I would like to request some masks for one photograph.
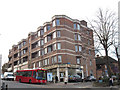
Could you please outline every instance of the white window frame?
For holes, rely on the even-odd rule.
[[[40,36],[40,31],[37,32],[38,36]]]
[[[44,32],[47,32],[47,29],[45,25],[44,30]]]
[[[47,54],[47,48],[43,49],[45,50],[45,54]]]
[[[39,61],[39,67],[41,67],[41,61]]]
[[[38,42],[38,46],[40,46],[40,39]]]
[[[57,43],[53,44],[53,51],[56,50],[56,44]]]
[[[45,43],[47,43],[47,37],[44,38]]]
[[[59,26],[60,24],[60,20],[58,19],[56,19],[56,26]]]
[[[75,45],[75,51],[78,52],[78,47],[79,46]]]
[[[74,30],[78,29],[77,28],[77,26],[75,22],[73,25]]]
[[[49,58],[47,60],[48,62],[48,66],[49,64]]]
[[[77,29],[80,30],[80,26],[81,25],[77,24]]]
[[[57,31],[57,37],[61,37],[61,32],[59,31]]]
[[[39,50],[38,53],[39,57],[41,54],[41,52]]]
[[[81,41],[81,37],[78,33],[78,40]]]
[[[47,59],[44,60],[44,65],[47,65]]]
[[[77,58],[77,64],[80,64],[80,58]]]
[[[79,46],[79,52],[83,51],[82,50],[82,46]]]
[[[55,19],[52,23],[53,28],[55,25],[56,27],[56,23]]]
[[[56,32],[53,32],[53,38],[56,38]]]
[[[57,49],[60,50],[61,48],[61,43],[59,43],[61,42],[57,43]]]
[[[60,55],[58,55],[58,63],[61,63],[62,61],[62,56]]]
[[[57,57],[55,56],[53,57],[54,63],[57,63]]]
[[[44,35],[44,30],[42,28],[40,31],[40,35]],[[43,34],[42,32],[43,30]]]
[[[45,40],[41,39],[41,45],[44,45],[44,41]]]
[[[73,35],[75,36],[75,40],[77,40],[77,34]]]

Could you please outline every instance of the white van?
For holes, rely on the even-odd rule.
[[[13,72],[5,72],[4,75],[4,79],[7,80],[14,80],[14,76]]]

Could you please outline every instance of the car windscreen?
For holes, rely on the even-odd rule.
[[[6,76],[15,76],[13,74],[9,74]]]

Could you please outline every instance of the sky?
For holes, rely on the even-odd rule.
[[[117,13],[118,11],[118,4],[119,0],[0,0],[0,54],[2,54],[2,65],[8,61],[9,48],[10,50],[12,47],[12,45],[16,44],[23,39],[28,37],[28,33],[31,32],[35,32],[39,26],[43,26],[43,23],[53,20],[51,18],[55,15],[66,15],[72,18],[72,19],[85,20],[87,21],[87,19],[92,20],[92,18],[94,18],[99,8],[101,8],[104,10],[109,9]]]

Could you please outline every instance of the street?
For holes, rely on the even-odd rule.
[[[77,88],[75,89],[80,88],[82,88],[84,90],[90,89],[94,90],[98,89],[96,90],[102,90],[100,89],[107,90],[118,90],[118,88],[116,87],[111,88],[109,87],[105,87],[101,88],[103,87],[100,88],[92,87],[92,82],[83,82],[85,83],[80,82],[74,83],[76,82],[72,83],[69,83],[65,85],[63,82],[57,83],[47,83],[46,85],[42,84],[32,84],[24,83],[20,83],[16,81],[7,81],[3,80],[1,81],[5,83],[5,85],[8,85],[8,90],[11,90],[13,88],[32,88],[30,89],[37,88],[35,89],[40,88]]]

